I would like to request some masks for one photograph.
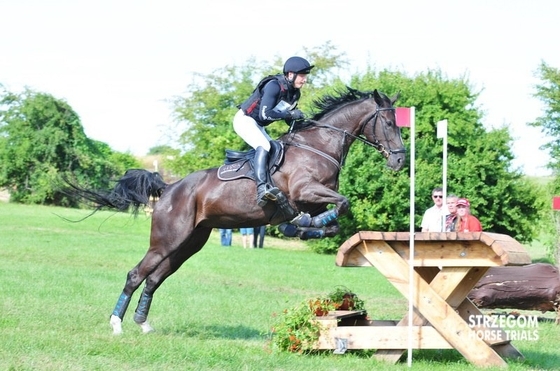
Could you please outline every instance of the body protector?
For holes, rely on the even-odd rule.
[[[291,120],[290,111],[296,107],[301,94],[299,89],[294,89],[283,74],[268,76],[261,80],[249,98],[239,106],[247,116],[251,117],[261,126],[267,126],[273,122],[283,119],[286,120]]]

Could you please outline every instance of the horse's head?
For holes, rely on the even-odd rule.
[[[384,156],[387,160],[387,166],[396,171],[401,170],[405,163],[405,159],[406,151],[402,140],[400,128],[396,124],[395,107],[393,106],[399,96],[398,92],[394,97],[390,98],[374,89],[373,95],[373,99],[376,103],[375,112],[367,118],[362,129],[362,133]]]

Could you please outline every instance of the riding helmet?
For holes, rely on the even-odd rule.
[[[287,59],[284,65],[283,72],[285,75],[289,72],[293,72],[297,74],[309,74],[311,70],[314,66],[310,64],[307,60],[301,57],[295,56]]]

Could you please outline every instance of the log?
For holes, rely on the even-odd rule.
[[[469,293],[468,297],[478,308],[504,308],[525,310],[554,311],[560,316],[560,277],[558,268],[553,265],[540,263],[521,266],[504,266],[490,267],[486,273]]]

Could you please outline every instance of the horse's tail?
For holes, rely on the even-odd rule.
[[[160,197],[163,192],[168,185],[157,172],[152,172],[142,169],[130,169],[119,179],[113,189],[103,191],[87,189],[73,183],[65,179],[70,188],[64,191],[69,195],[90,201],[96,205],[96,211],[105,208],[115,209],[119,211],[125,211],[131,208],[136,215],[140,207],[144,205],[148,205],[151,197],[156,198]]]

